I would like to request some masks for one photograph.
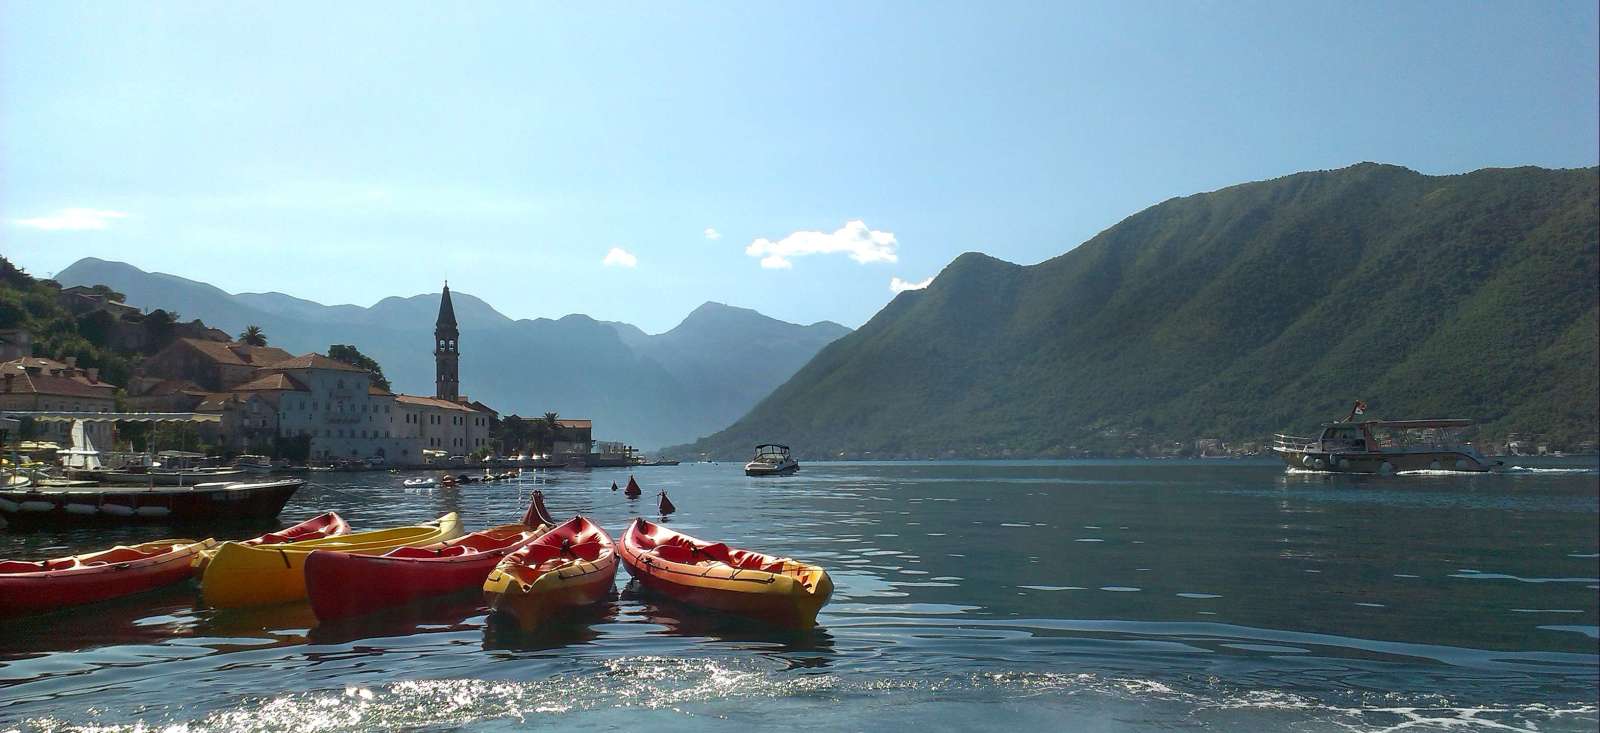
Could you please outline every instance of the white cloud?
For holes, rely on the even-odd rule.
[[[704,230],[704,237],[709,240],[719,240],[722,236],[720,232],[714,228],[709,227]]]
[[[602,262],[603,265],[609,267],[621,267],[632,268],[636,266],[638,261],[636,256],[629,252],[619,247],[613,247],[608,252]]]
[[[909,290],[919,290],[928,287],[935,278],[931,276],[920,282],[910,282],[897,277],[893,277],[888,288],[894,293],[898,293]]]
[[[853,220],[831,233],[816,231],[797,231],[775,242],[764,238],[754,240],[746,249],[747,256],[761,257],[761,267],[769,269],[787,269],[792,267],[791,258],[819,254],[845,253],[858,263],[885,262],[897,262],[897,242],[894,234],[890,232],[871,230],[861,220]]]
[[[47,216],[15,220],[15,224],[23,227],[51,231],[103,230],[108,228],[111,220],[125,218],[129,215],[124,212],[86,208],[65,208]]]

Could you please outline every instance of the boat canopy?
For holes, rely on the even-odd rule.
[[[789,446],[780,444],[770,443],[765,444],[760,444],[755,448],[758,452],[766,448],[776,448],[786,452],[790,450]]]

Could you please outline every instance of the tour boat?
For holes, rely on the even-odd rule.
[[[530,526],[517,523],[476,532],[448,541],[423,547],[401,547],[376,556],[327,551],[314,551],[306,558],[304,571],[307,596],[317,618],[324,622],[376,612],[426,598],[479,588],[502,558],[525,547],[550,529],[549,525]]]
[[[314,539],[347,535],[350,530],[348,523],[335,512],[327,512],[286,528],[237,542],[244,545],[256,546],[286,544]],[[196,555],[192,563],[193,574],[196,579],[201,578],[215,553],[215,548],[202,551]]]
[[[147,591],[180,582],[190,576],[190,562],[199,552],[214,545],[214,540],[164,539],[131,546],[119,546],[103,551],[34,562],[10,560],[0,561],[0,617],[6,617],[44,613]]]
[[[747,616],[783,627],[811,628],[820,609],[830,596],[834,585],[824,568],[787,558],[775,557],[690,537],[640,518],[634,520],[624,533],[619,544],[621,560],[631,575],[647,590],[690,605]]]
[[[612,591],[618,562],[613,541],[603,528],[580,515],[556,527],[538,539],[500,561],[482,585],[487,603],[495,612],[514,619],[523,631],[534,631],[559,614],[600,602]]]
[[[777,444],[763,444],[757,446],[755,455],[752,460],[745,465],[744,469],[746,476],[760,476],[783,475],[799,471],[799,464],[792,457],[788,446]]]
[[[159,521],[178,522],[271,518],[277,515],[288,500],[305,482],[299,478],[250,482],[212,482],[180,487],[152,486],[111,486],[105,485],[54,487],[26,486],[0,488],[0,516],[11,522]]]
[[[232,608],[303,600],[306,596],[304,566],[307,556],[318,550],[364,554],[381,554],[397,548],[425,546],[453,539],[463,534],[458,515],[452,512],[426,524],[365,532],[280,545],[254,546],[233,542],[222,543],[202,576],[200,585],[201,595],[208,605],[218,608]]]
[[[1469,444],[1453,439],[1455,434],[1474,423],[1467,419],[1379,420],[1356,420],[1365,410],[1365,404],[1359,401],[1344,420],[1327,423],[1317,438],[1276,435],[1273,449],[1290,469],[1337,473],[1390,474],[1412,471],[1435,470],[1474,472],[1487,472],[1503,463],[1485,457]]]

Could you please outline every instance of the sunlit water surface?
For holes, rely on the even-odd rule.
[[[551,472],[526,483],[409,490],[390,474],[316,474],[281,515],[288,522],[336,509],[358,529],[397,525],[458,511],[473,529],[515,520],[535,487],[558,517],[582,511],[617,534],[634,515],[655,515],[654,492],[666,490],[678,508],[669,526],[694,535],[815,561],[829,568],[838,588],[813,631],[787,634],[642,598],[619,572],[616,598],[590,615],[535,637],[505,633],[470,594],[401,616],[320,628],[305,604],[229,613],[198,609],[188,586],[79,611],[0,625],[0,730],[332,731],[374,729],[607,729],[641,725],[693,730],[816,729],[1331,730],[1593,730],[1597,725],[1599,542],[1595,462],[1516,459],[1505,474],[1368,478],[1289,474],[1268,462],[1196,461],[808,464],[797,477],[747,480],[733,464],[638,468],[646,497],[634,503],[609,490],[627,471]],[[34,558],[171,535],[171,528],[0,533],[0,557]],[[258,534],[264,526],[215,528],[222,539]]]

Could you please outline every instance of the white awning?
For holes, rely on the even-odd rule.
[[[222,417],[220,413],[151,413],[145,412],[133,413],[70,411],[7,411],[0,419],[11,418],[30,418],[37,421],[48,422],[71,422],[81,420],[85,422],[190,422],[194,423],[213,422],[221,422]]]

